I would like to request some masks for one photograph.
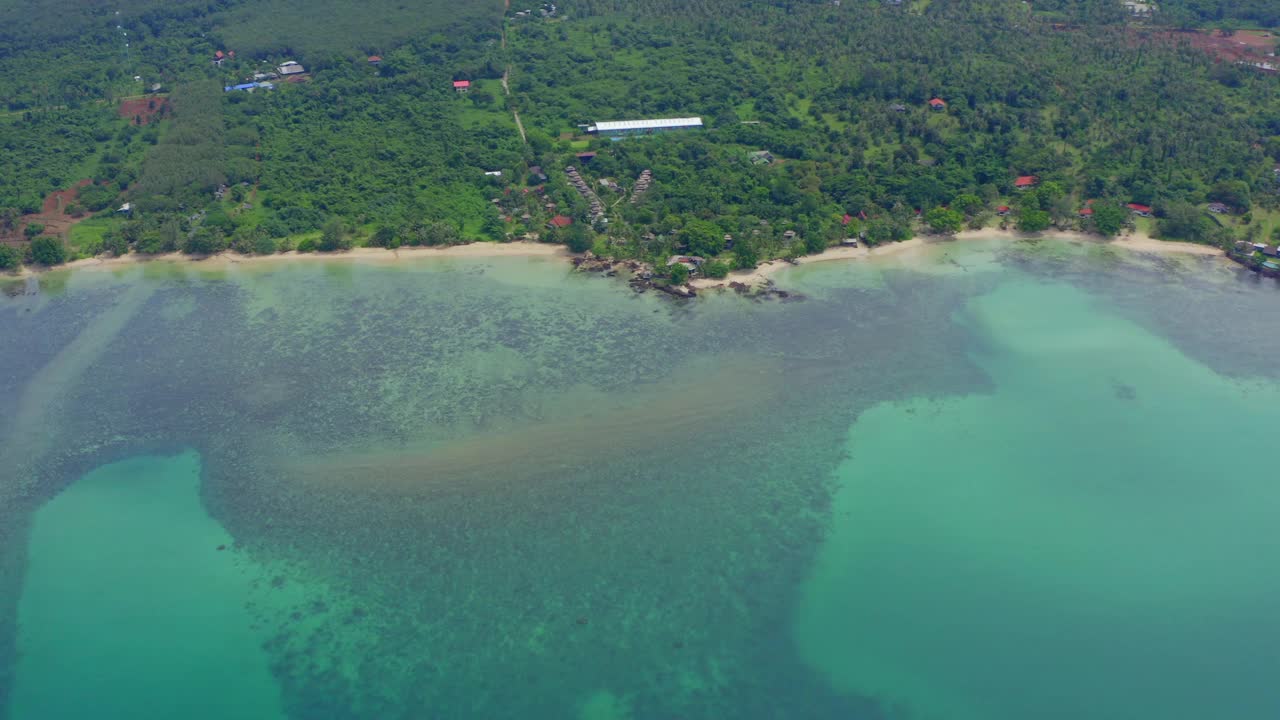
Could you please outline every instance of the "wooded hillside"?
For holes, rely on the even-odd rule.
[[[0,33],[0,68],[10,112],[0,120],[0,141],[10,151],[0,188],[0,206],[28,214],[48,192],[91,177],[90,196],[114,192],[134,209],[127,219],[104,206],[99,222],[111,248],[200,249],[273,250],[321,242],[321,227],[335,220],[337,243],[398,244],[539,236],[611,254],[656,259],[673,252],[702,252],[744,266],[766,256],[815,251],[852,233],[874,242],[995,222],[998,208],[1011,205],[1009,221],[1030,230],[1049,224],[1115,233],[1114,212],[1081,213],[1087,207],[1152,206],[1167,236],[1218,242],[1261,228],[1244,221],[1275,206],[1280,145],[1276,73],[1215,57],[1162,26],[1162,15],[1134,21],[1118,2],[1027,4],[1003,0],[947,0],[899,5],[872,1],[570,0],[555,4],[453,4],[416,8],[277,0],[139,4],[121,16],[92,4],[58,28],[38,0]],[[594,120],[701,116],[707,128],[611,142],[582,132]],[[301,80],[251,92],[222,90],[273,71],[285,59],[305,65]],[[161,84],[155,116],[116,117],[118,97],[152,87]],[[1200,208],[1210,201],[1227,203],[1236,220],[1209,222]],[[590,193],[574,188],[565,167],[578,166]],[[641,195],[631,191],[645,169],[654,181]],[[573,220],[549,231],[543,227],[556,214]],[[1035,178],[1028,190],[1013,187],[1017,177]]]

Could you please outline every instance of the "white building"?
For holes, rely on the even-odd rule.
[[[635,135],[653,134],[659,132],[678,130],[699,129],[704,127],[701,117],[680,118],[614,121],[598,122],[585,128],[587,132],[607,136],[617,137]]]

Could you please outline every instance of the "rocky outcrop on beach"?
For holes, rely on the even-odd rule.
[[[673,284],[668,281],[665,274],[656,274],[650,264],[634,260],[617,260],[597,256],[589,251],[572,259],[572,263],[577,271],[583,272],[598,273],[607,277],[617,277],[624,274],[629,287],[638,294],[653,290],[680,299],[692,299],[698,296],[700,288],[690,284]],[[803,296],[780,289],[770,280],[765,280],[762,284],[756,285],[733,281],[700,289],[728,289],[742,296],[760,300],[798,300]]]

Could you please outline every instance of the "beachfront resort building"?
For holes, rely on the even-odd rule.
[[[698,129],[703,128],[703,123],[700,117],[614,121],[599,122],[586,126],[586,132],[607,137],[623,137],[637,135],[647,135],[668,131]]]

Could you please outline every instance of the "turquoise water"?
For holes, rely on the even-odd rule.
[[[616,280],[572,274],[556,259],[266,264],[209,270],[196,263],[50,275],[0,299],[0,705],[10,718],[74,717],[90,698],[102,717],[482,718],[1097,718],[1270,717],[1277,714],[1280,578],[1270,567],[1280,490],[1270,479],[1280,418],[1280,336],[1265,309],[1280,309],[1280,290],[1213,260],[1123,255],[1094,245],[947,243],[870,262],[806,265],[777,278],[806,299],[762,304],[725,294],[685,304],[633,293]]]
[[[807,657],[840,687],[889,700],[921,718],[1137,718],[1272,717],[1280,710],[1280,693],[1272,682],[1280,655],[1280,624],[1267,616],[1280,591],[1274,560],[1280,553],[1275,523],[1280,504],[1272,450],[1280,423],[1280,387],[1228,381],[1071,287],[1010,281],[957,312],[979,341],[975,354],[997,383],[993,394],[935,401],[916,399],[882,405],[864,414],[849,434],[849,460],[841,466],[833,523],[797,617],[797,638]]]
[[[59,719],[91,716],[106,719],[149,717],[224,718],[228,717],[283,718],[279,691],[246,608],[252,572],[227,551],[231,538],[201,507],[198,495],[200,465],[194,452],[169,458],[141,457],[95,469],[43,507],[33,520],[28,549],[29,566],[18,611],[18,664],[10,711],[12,717]]]

